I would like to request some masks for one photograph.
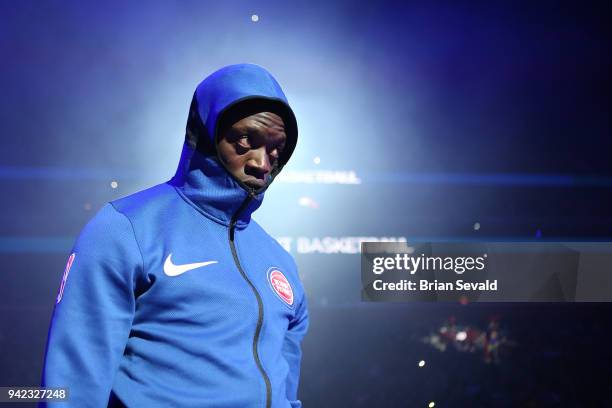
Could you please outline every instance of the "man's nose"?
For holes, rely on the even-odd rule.
[[[261,148],[251,150],[251,158],[247,161],[246,165],[247,169],[247,174],[250,170],[250,172],[257,173],[253,175],[260,176],[264,176],[270,172],[272,168],[272,166],[268,157],[265,147],[262,146]]]

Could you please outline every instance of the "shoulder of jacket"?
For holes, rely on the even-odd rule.
[[[99,253],[116,248],[122,247],[128,250],[140,251],[139,250],[135,241],[135,237],[130,220],[123,214],[118,211],[111,203],[106,203],[86,225],[81,231],[75,244],[74,250],[85,250],[95,253]]]
[[[155,207],[163,206],[164,202],[176,199],[177,196],[174,187],[167,183],[162,183],[143,190],[142,190],[121,198],[114,200],[110,202],[115,209],[129,218],[130,215],[141,211],[145,211]]]

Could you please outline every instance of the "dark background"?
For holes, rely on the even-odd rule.
[[[599,2],[516,1],[337,2],[299,1],[154,2],[0,1],[0,146],[0,385],[31,386],[39,383],[48,324],[65,263],[76,234],[104,203],[171,178],[178,161],[191,94],[198,82],[214,70],[231,63],[252,62],[267,67],[282,84],[299,120],[300,142],[287,171],[355,171],[361,184],[310,184],[274,183],[255,217],[273,236],[294,238],[366,236],[428,240],[605,241],[612,239],[612,186],[610,10]],[[300,253],[293,249],[310,300],[311,328],[305,342],[300,396],[306,407],[424,407],[433,400],[436,407],[610,406],[610,304],[373,304],[360,302],[359,254]],[[500,363],[486,364],[482,352],[437,351],[421,339],[437,330],[452,315],[458,324],[485,329],[494,316],[509,343],[500,349]]]

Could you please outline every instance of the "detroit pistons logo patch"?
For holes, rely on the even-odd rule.
[[[289,306],[292,307],[294,302],[294,296],[292,288],[289,282],[282,272],[277,268],[270,268],[268,272],[268,280],[270,285],[272,289],[281,300]]]

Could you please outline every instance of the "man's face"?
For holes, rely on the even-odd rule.
[[[276,164],[285,146],[286,136],[284,123],[281,117],[271,112],[260,112],[244,118],[221,130],[217,147],[221,158],[229,172],[236,178],[248,186],[257,189],[266,185],[268,177]]]

